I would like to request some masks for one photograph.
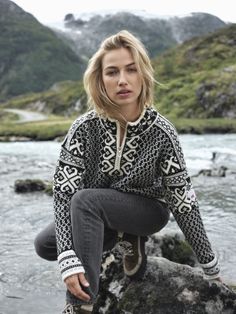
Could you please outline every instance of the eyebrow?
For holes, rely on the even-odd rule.
[[[105,70],[112,69],[116,69],[117,67],[118,66],[114,66],[110,65],[112,66],[107,66],[107,67],[103,69]],[[132,62],[132,63],[125,65],[125,67],[129,67],[130,66],[135,65],[135,62]]]

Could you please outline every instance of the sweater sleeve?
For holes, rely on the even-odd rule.
[[[173,127],[172,132],[168,133],[166,141],[162,148],[161,159],[161,168],[165,190],[165,196],[168,206],[185,237],[193,249],[204,272],[206,278],[211,279],[219,277],[220,269],[217,256],[212,250],[211,245],[207,236],[200,213],[197,199],[189,176],[186,167],[183,153],[176,130]]]
[[[80,260],[77,256],[73,248],[71,227],[70,206],[72,196],[77,191],[83,188],[84,158],[84,148],[82,143],[82,139],[79,133],[75,128],[73,124],[61,146],[61,149],[54,176],[53,192],[55,225],[57,248],[59,266],[63,280],[73,274],[85,271]]]

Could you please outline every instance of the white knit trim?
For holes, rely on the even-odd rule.
[[[211,262],[204,264],[200,264],[203,269],[210,268],[216,265],[217,265],[218,261],[218,259],[216,255],[216,253],[214,258]]]
[[[210,262],[206,264],[200,264],[203,269],[205,276],[206,279],[214,279],[219,277],[220,269],[220,265],[216,253],[214,259]]]
[[[81,273],[85,273],[85,271],[83,267],[84,266],[80,266],[80,267],[73,268],[64,272],[62,275],[62,281],[64,282],[66,278],[67,278],[72,275]]]
[[[214,275],[209,276],[211,275],[204,274],[204,278],[208,280],[211,280],[218,279],[220,276],[221,278],[220,273],[218,273]]]
[[[61,273],[63,282],[67,277],[68,277],[74,274],[81,273],[81,272],[85,273],[84,267],[79,259],[76,255],[74,251],[75,250],[67,250],[59,255],[58,258],[59,266]]]

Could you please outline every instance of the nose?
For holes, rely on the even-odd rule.
[[[127,85],[127,79],[124,71],[121,71],[119,77],[118,84],[119,86],[126,85]]]

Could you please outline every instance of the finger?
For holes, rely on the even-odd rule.
[[[88,287],[89,285],[89,283],[85,277],[84,273],[79,273],[79,275],[78,275],[80,283],[85,287]]]
[[[84,292],[81,288],[79,281],[79,279],[77,275],[74,275],[70,277],[66,280],[66,284],[68,289],[72,294],[81,299],[85,301],[89,301],[90,300],[90,296]]]
[[[78,298],[85,301],[89,301],[90,300],[90,296],[84,292],[81,288],[80,283],[79,285],[79,281],[75,282],[77,283],[69,284],[68,287],[69,291]]]
[[[81,288],[75,287],[77,288],[73,287],[70,291],[71,293],[81,300],[88,302],[90,300],[90,296],[84,292]]]

